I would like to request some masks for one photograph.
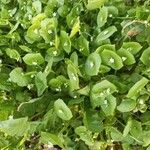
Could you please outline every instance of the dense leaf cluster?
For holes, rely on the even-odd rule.
[[[1,0],[0,3],[0,149],[38,149],[50,149],[50,147],[66,150],[96,150],[115,149],[131,150],[135,149],[146,150],[150,150],[150,123],[149,119],[150,111],[150,25],[150,0],[144,2],[137,0],[133,1],[113,0],[16,0]]]

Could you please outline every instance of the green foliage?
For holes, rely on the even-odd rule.
[[[150,1],[134,0],[48,0],[1,0],[0,3],[0,149],[4,150],[39,149],[49,149],[54,148],[66,150],[105,150],[116,149],[131,150],[135,149],[144,150],[150,150],[150,123],[149,119],[150,111],[150,9]]]

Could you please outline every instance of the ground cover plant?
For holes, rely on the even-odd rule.
[[[1,0],[0,3],[0,150],[20,150],[24,149],[33,150],[57,150],[61,149],[66,150],[150,150],[150,46],[150,0],[135,0]]]

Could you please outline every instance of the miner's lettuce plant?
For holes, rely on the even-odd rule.
[[[150,1],[134,0],[48,0],[1,0],[0,3],[0,149],[4,150],[21,149],[52,149],[52,147],[57,149],[70,150],[131,150],[135,149],[146,150],[150,150],[150,123],[149,119],[150,111]]]

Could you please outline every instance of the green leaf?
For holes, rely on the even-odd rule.
[[[128,98],[136,98],[141,89],[145,88],[144,87],[149,81],[147,78],[143,77],[143,78],[134,84],[129,91],[127,95]]]
[[[132,120],[132,123],[130,132],[132,136],[139,140],[142,140],[142,135],[141,137],[142,133],[142,127],[141,122],[140,122],[136,120]]]
[[[89,42],[82,34],[76,41],[76,46],[77,48],[83,55],[88,56],[89,54]]]
[[[118,8],[115,6],[109,6],[107,7],[109,16],[110,17],[114,16],[112,17],[117,16],[118,16]]]
[[[117,31],[117,28],[115,26],[111,26],[107,28],[101,32],[99,34],[96,38],[95,42],[97,43],[95,44],[99,44],[102,40],[103,41],[107,39]]]
[[[23,57],[23,61],[28,65],[39,65],[43,63],[44,63],[44,59],[42,55],[39,53],[30,53],[32,54],[27,54]]]
[[[142,47],[139,43],[135,42],[124,42],[122,46],[122,48],[123,48],[128,51],[132,54],[134,55],[138,53],[141,49]]]
[[[70,57],[70,59],[73,63],[74,65],[78,67],[78,56],[76,52],[73,52]]]
[[[54,104],[54,109],[58,117],[61,118],[61,119],[66,121],[71,119],[73,116],[71,111],[68,107],[64,102],[62,99],[59,99],[55,101]]]
[[[26,76],[24,74],[22,68],[18,67],[14,69],[10,72],[9,76],[10,74],[10,80],[15,83],[19,86],[24,87],[22,86],[27,86],[28,84],[28,80]]]
[[[116,107],[118,108],[117,109],[121,112],[129,112],[133,110],[136,106],[136,101],[133,99],[123,99],[120,105]]]
[[[53,32],[54,34],[56,27],[57,29],[58,22],[56,18],[45,18],[45,19],[41,21],[40,26],[41,27],[39,31],[40,36],[45,40],[45,43],[50,43],[53,39],[54,37]]]
[[[99,8],[104,5],[104,2],[105,4],[106,0],[88,0],[88,4],[86,6],[88,10],[91,10]]]
[[[99,12],[97,18],[97,23],[98,27],[100,27],[104,26],[107,21],[108,14],[108,10],[107,7],[102,7]]]
[[[101,60],[100,56],[96,53],[91,53],[88,57],[85,63],[85,71],[87,75],[92,76],[97,75],[99,73],[99,69],[101,64]]]
[[[133,54],[132,54],[128,51],[122,48],[118,50],[117,53],[122,59],[123,63],[126,65],[131,65],[135,63],[136,62],[134,57]]]
[[[39,22],[37,23],[32,25],[28,28],[27,32],[26,39],[28,42],[28,43],[32,43],[36,41],[39,41],[41,38],[39,32],[40,27],[40,23]]]
[[[111,95],[106,96],[103,100],[100,101],[100,105],[102,109],[106,116],[113,116],[115,111],[116,105],[116,98],[110,94]]]
[[[35,76],[35,83],[37,90],[38,97],[39,96],[41,96],[47,87],[47,81],[45,73],[40,72],[36,74],[38,75]]]
[[[116,91],[116,86],[110,82],[106,80],[104,80],[94,85],[91,90],[90,95],[90,100],[93,108],[94,108],[101,105],[101,102],[103,102],[107,96],[108,96]]]
[[[37,14],[41,13],[42,9],[42,3],[38,0],[37,0],[33,2],[32,5],[35,10]]]
[[[70,39],[68,35],[65,31],[61,31],[61,37],[60,38],[62,47],[66,52],[67,53],[69,54],[71,51],[71,43]]]
[[[69,12],[67,5],[62,5],[64,6],[59,7],[57,13],[58,11],[58,14],[62,17],[66,17]]]
[[[142,137],[143,139],[144,144],[143,145],[144,147],[150,145],[150,131],[143,131]]]
[[[20,55],[17,50],[8,48],[6,49],[6,53],[9,57],[18,61],[22,60],[21,59]]]
[[[149,66],[150,66],[150,48],[148,48],[144,50],[140,58],[140,59],[143,63],[144,65]]]
[[[28,47],[24,45],[19,45],[19,46],[23,51],[28,52],[32,52],[32,50]]]
[[[84,141],[87,145],[91,146],[95,143],[94,142],[92,138],[92,132],[88,130],[87,129],[85,126],[80,126],[76,128],[75,127],[75,132],[78,136],[79,134],[80,139]]]
[[[103,120],[100,116],[98,112],[91,110],[87,110],[84,115],[84,119],[83,120],[84,124],[87,128],[89,130],[95,133],[98,133],[102,131],[103,129],[103,123],[102,122]]]
[[[47,66],[45,68],[44,73],[47,77],[48,75],[51,71],[51,70],[53,63],[53,57],[51,57],[48,62]]]
[[[79,89],[79,80],[76,67],[72,64],[68,64],[67,68],[67,72],[70,80],[70,90],[72,91],[78,89]]]
[[[109,44],[105,44],[101,46],[96,49],[96,52],[100,54],[101,54],[102,51],[105,50],[115,51],[115,45]]]
[[[103,50],[100,56],[101,56],[102,62],[103,64],[109,66],[114,69],[117,70],[121,69],[123,66],[122,60],[120,56],[118,55],[113,51],[107,50]]]
[[[73,26],[70,34],[70,38],[73,38],[71,37],[75,36],[75,34],[77,34],[80,30],[80,22],[79,17],[78,17],[75,22]]]
[[[57,77],[50,80],[49,83],[50,87],[56,89],[54,90],[61,92],[59,91],[66,89],[64,88],[68,87],[69,83],[68,82],[68,78],[67,80],[64,76],[60,75],[61,76],[57,76]]]
[[[12,136],[23,136],[28,132],[30,125],[29,127],[29,122],[27,121],[28,119],[26,116],[25,118],[11,119],[5,121],[1,121],[0,124],[0,131],[1,131],[6,134]]]
[[[85,86],[87,87],[84,87],[78,90],[77,93],[81,94],[82,95],[89,96],[90,87],[89,86]]]
[[[99,72],[102,74],[109,72],[111,69],[110,67],[103,65],[101,65],[100,68]]]
[[[62,138],[58,136],[60,135],[58,135],[45,132],[41,132],[41,136],[40,139],[41,143],[47,144],[52,143],[53,145],[57,145],[61,147],[62,148],[64,148],[62,141]]]
[[[111,138],[115,141],[122,141],[123,139],[123,137],[122,133],[115,128],[113,127],[112,126],[110,130],[111,132]]]
[[[146,150],[150,150],[150,146],[148,146]]]
[[[123,131],[123,135],[124,137],[127,136],[131,129],[132,123],[132,122],[131,118],[129,118],[125,127]]]

